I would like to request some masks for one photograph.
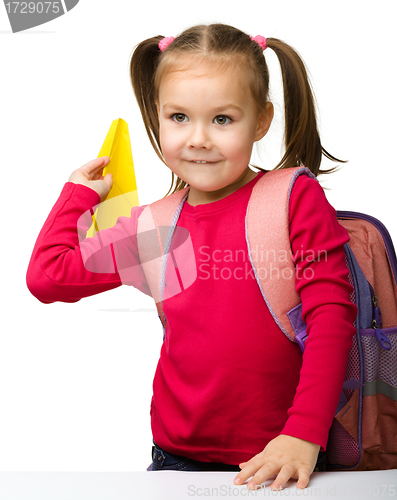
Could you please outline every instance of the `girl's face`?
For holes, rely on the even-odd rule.
[[[171,170],[180,178],[190,185],[190,189],[187,201],[192,205],[203,204],[218,200],[230,194],[254,178],[257,174],[248,167],[254,142],[262,138],[270,126],[273,115],[273,106],[269,103],[265,112],[259,114],[244,76],[234,68],[220,73],[206,63],[188,70],[170,73],[163,78],[160,85],[158,106],[160,129],[160,142],[164,159]]]

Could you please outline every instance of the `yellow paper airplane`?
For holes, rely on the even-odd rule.
[[[111,227],[117,222],[117,218],[121,216],[130,216],[131,208],[139,205],[137,189],[128,125],[123,119],[120,118],[113,121],[100,151],[98,157],[108,156],[110,160],[109,164],[103,169],[103,176],[109,173],[113,173],[113,185],[105,201],[99,205],[93,216],[93,223],[87,233],[87,237],[93,237],[98,231]]]

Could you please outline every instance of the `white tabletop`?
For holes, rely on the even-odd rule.
[[[187,472],[183,471],[121,472],[0,472],[0,500],[147,500],[185,500],[191,498],[264,498],[280,497],[323,498],[340,500],[354,498],[361,499],[397,499],[397,469],[384,471],[346,472],[316,472],[311,475],[310,484],[305,490],[296,490],[296,480],[290,480],[281,492],[272,492],[269,488],[272,481],[268,480],[256,491],[248,491],[246,484],[237,487],[233,482],[236,472]]]

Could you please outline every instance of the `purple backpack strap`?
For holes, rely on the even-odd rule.
[[[316,179],[310,170],[304,167],[291,168],[269,171],[255,184],[248,204],[246,218],[246,237],[249,257],[261,292],[271,314],[278,325],[289,340],[295,341],[296,333],[304,327],[300,314],[300,297],[295,288],[295,268],[292,258],[289,233],[289,200],[293,187],[298,176],[303,175]]]

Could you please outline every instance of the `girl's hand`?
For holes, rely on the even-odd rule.
[[[97,158],[89,162],[73,172],[70,176],[68,181],[77,184],[82,184],[92,189],[97,192],[101,199],[101,202],[105,200],[111,189],[113,184],[112,174],[107,174],[104,178],[102,174],[104,167],[108,164],[110,160],[107,156]]]
[[[311,442],[290,436],[281,434],[267,444],[264,450],[248,461],[238,464],[242,469],[234,480],[234,484],[243,484],[246,480],[252,476],[247,485],[249,489],[254,489],[256,485],[260,485],[271,476],[278,475],[269,488],[273,490],[279,490],[291,478],[298,479],[297,488],[304,488],[308,485],[310,476],[314,469],[317,461],[320,446]]]

